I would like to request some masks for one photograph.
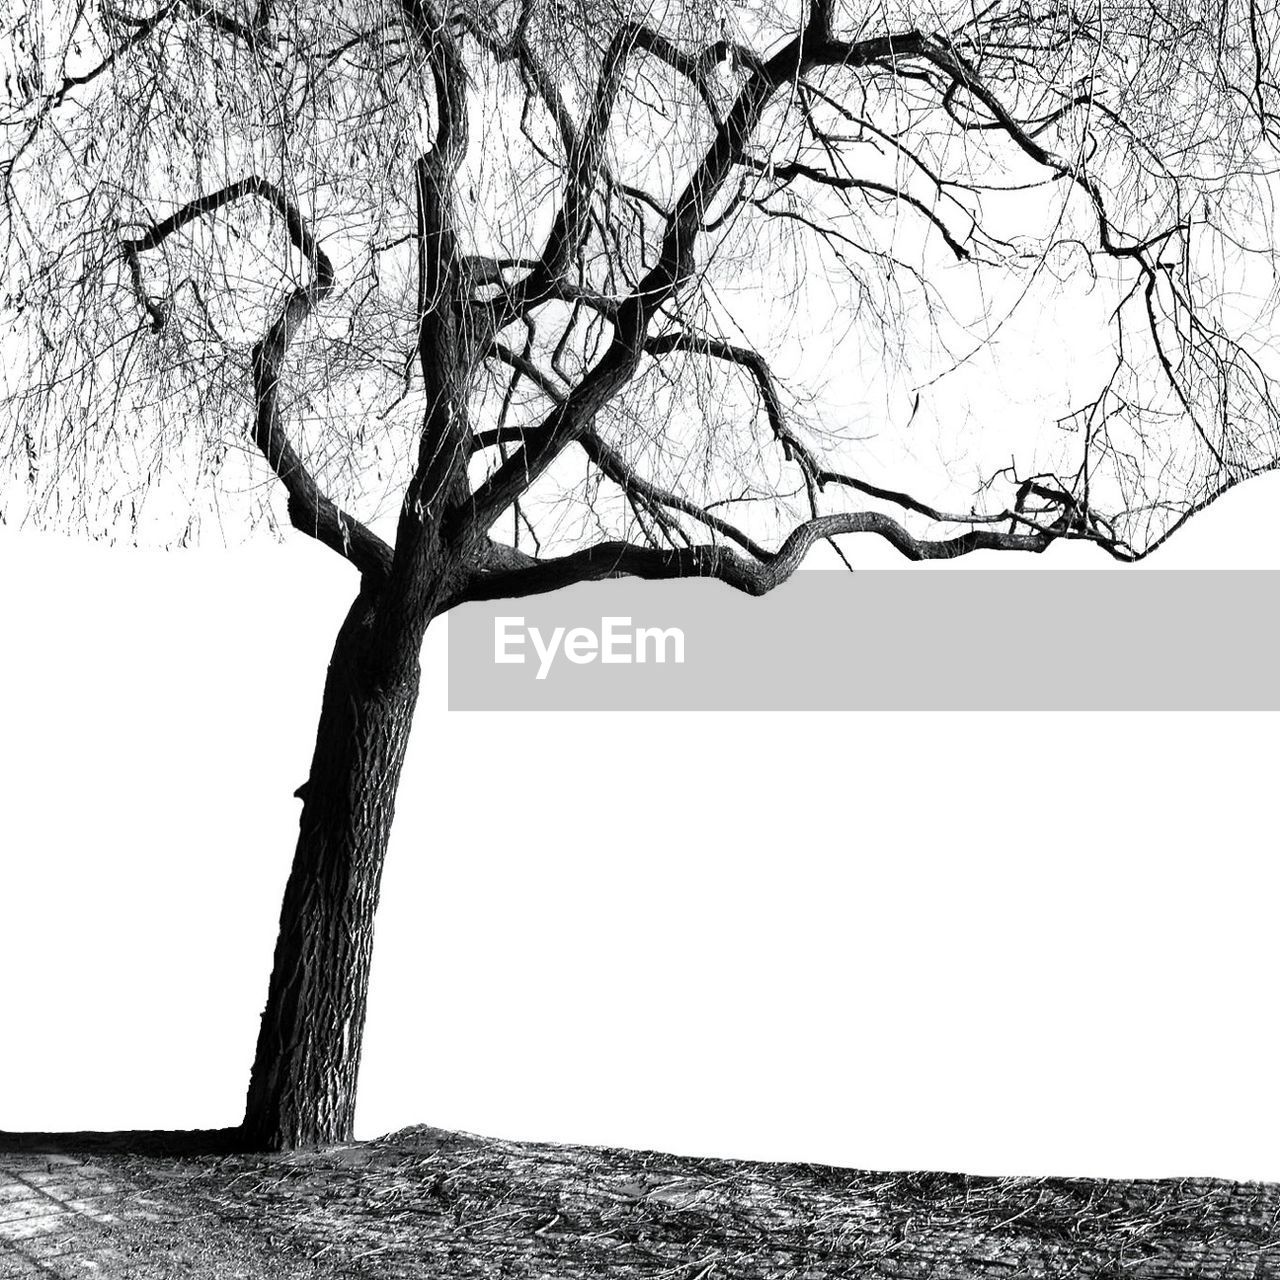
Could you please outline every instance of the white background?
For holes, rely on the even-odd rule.
[[[444,627],[435,627],[424,650],[424,688],[384,884],[358,1122],[361,1137],[420,1122],[507,1137],[617,1144],[693,1153],[991,1173],[1280,1177],[1279,871],[1276,854],[1274,715],[450,715],[445,708]],[[356,583],[349,568],[312,543],[160,555],[0,529],[0,895],[5,1015],[0,1071],[0,1128],[216,1127],[238,1121],[275,931],[330,642]],[[1154,557],[1150,568],[1280,567],[1275,521],[1280,483],[1268,478],[1227,496]],[[1029,562],[1008,555],[969,562],[1045,569],[1100,563],[1078,546]],[[856,565],[897,565],[892,553],[856,543]]]

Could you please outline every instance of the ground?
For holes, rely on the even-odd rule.
[[[421,1127],[370,1142],[274,1157],[236,1153],[233,1134],[0,1135],[0,1277],[101,1277],[278,1280],[358,1277],[535,1280],[648,1277],[690,1280],[825,1278],[1133,1277],[1137,1280],[1280,1280],[1280,1185],[1210,1181],[1110,1181],[982,1178],[945,1174],[877,1174],[814,1166],[733,1162],[614,1150],[497,1141]]]

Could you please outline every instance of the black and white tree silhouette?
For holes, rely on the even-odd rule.
[[[987,4],[811,0],[266,0],[38,1],[6,19],[0,147],[4,245],[5,413],[0,420],[4,518],[168,544],[288,523],[351,562],[360,583],[333,650],[249,1092],[245,1138],[275,1148],[350,1137],[379,883],[419,682],[419,649],[430,622],[463,601],[532,594],[603,576],[706,577],[758,594],[785,580],[809,554],[846,556],[857,535],[877,535],[912,560],[1085,541],[1117,559],[1140,559],[1221,493],[1280,459],[1276,381],[1277,11],[1254,0],[1002,0]]]

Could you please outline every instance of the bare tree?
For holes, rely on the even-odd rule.
[[[748,593],[768,592],[821,543],[844,557],[850,534],[876,534],[912,560],[1085,541],[1122,560],[1145,556],[1195,511],[1280,458],[1271,319],[1276,302],[1277,12],[1257,0],[895,0],[889,6],[849,0],[301,0],[41,0],[5,18],[3,148],[6,518],[163,542],[287,521],[352,563],[361,584],[334,645],[248,1098],[245,1137],[269,1148],[350,1138],[380,875],[418,689],[420,645],[429,622],[463,601],[530,594],[604,576],[712,577]]]

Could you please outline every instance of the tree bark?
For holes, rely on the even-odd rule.
[[[278,1150],[351,1141],[365,1016],[375,916],[400,775],[419,689],[417,654],[392,670],[371,660],[373,601],[362,591],[340,630],[329,666],[309,780],[298,790],[303,802],[298,841],[285,892],[271,978],[248,1090],[243,1136],[254,1149]]]

